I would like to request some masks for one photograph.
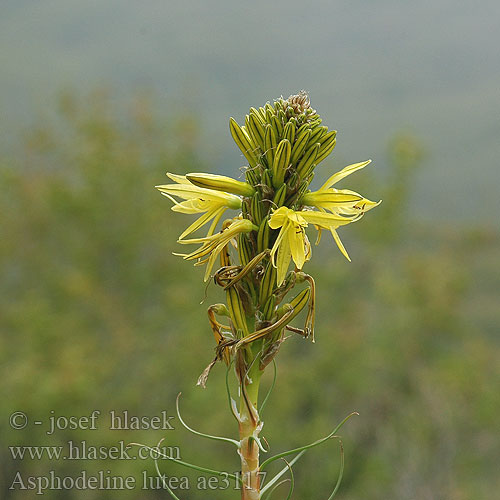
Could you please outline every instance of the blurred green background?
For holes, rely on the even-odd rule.
[[[181,391],[184,417],[194,428],[234,437],[237,429],[226,404],[224,367],[215,367],[206,390],[195,387],[196,378],[213,356],[213,339],[204,313],[209,304],[224,301],[220,290],[202,283],[202,271],[170,254],[179,250],[175,240],[190,218],[173,212],[152,186],[165,181],[164,172],[210,171],[237,174],[243,161],[226,128],[230,114],[241,122],[249,107],[306,88],[327,126],[340,130],[335,155],[321,165],[315,184],[345,165],[372,157],[374,164],[342,184],[384,203],[361,221],[340,232],[353,260],[350,265],[326,237],[306,269],[317,278],[317,344],[291,338],[278,357],[278,383],[264,414],[264,433],[274,453],[325,436],[348,412],[360,412],[342,430],[347,466],[338,499],[471,500],[495,498],[498,490],[500,384],[500,238],[498,230],[499,69],[493,20],[500,10],[494,1],[457,9],[455,1],[422,2],[419,6],[394,2],[312,2],[307,8],[297,1],[242,5],[221,1],[209,3],[119,2],[5,1],[0,18],[2,117],[0,121],[0,332],[1,407],[0,422],[0,499],[38,498],[33,490],[9,489],[17,471],[26,476],[77,476],[82,470],[137,477],[139,486],[131,491],[48,491],[45,496],[52,499],[168,498],[165,490],[141,490],[143,470],[155,475],[151,460],[85,460],[13,459],[9,445],[67,445],[69,440],[102,447],[137,441],[153,445],[164,436],[169,446],[178,446],[182,459],[233,472],[239,460],[232,448],[193,437],[174,419],[175,430],[110,431],[109,410],[138,415],[174,414],[176,394]],[[305,455],[296,470],[296,498],[327,498],[338,474],[338,443],[334,441]],[[169,476],[189,476],[190,492],[177,491],[182,499],[238,498],[235,489],[197,490],[197,475],[163,460],[160,468]],[[81,416],[100,409],[99,429],[46,431],[50,415]],[[11,429],[8,416],[15,411],[25,411],[30,422],[24,430]],[[273,497],[286,498],[285,486]]]

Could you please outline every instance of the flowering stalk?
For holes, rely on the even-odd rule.
[[[224,361],[228,367],[233,364],[239,387],[240,403],[232,402],[232,411],[238,421],[239,433],[238,451],[241,462],[241,498],[245,500],[259,500],[263,489],[260,483],[259,450],[263,449],[259,436],[263,424],[259,415],[259,384],[266,367],[274,360],[289,331],[314,342],[315,287],[313,278],[301,270],[311,257],[311,246],[305,230],[312,226],[317,230],[319,243],[322,230],[329,230],[341,252],[350,260],[337,232],[339,228],[356,221],[377,204],[350,190],[332,188],[334,184],[354,172],[368,165],[369,161],[349,166],[331,176],[317,192],[308,190],[316,168],[335,148],[336,133],[321,125],[322,119],[311,107],[307,94],[302,92],[287,99],[281,98],[258,109],[251,108],[243,127],[231,118],[229,131],[248,163],[244,182],[213,174],[193,173],[182,176],[167,174],[174,183],[156,187],[174,202],[173,211],[202,215],[179,236],[179,243],[200,245],[192,253],[180,254],[185,260],[196,260],[195,265],[206,265],[205,282],[211,277],[225,291],[227,304],[218,304],[208,307],[209,322],[217,343],[215,357],[199,377],[198,384],[205,387],[210,371],[217,361]],[[211,221],[207,235],[202,238],[185,238]],[[239,211],[235,216],[223,221],[219,233],[215,230],[224,213],[230,209]],[[300,328],[290,324],[302,310],[306,311],[304,326]],[[301,449],[294,462],[306,449],[324,441],[320,440]],[[290,294],[296,286],[303,288],[290,298]]]

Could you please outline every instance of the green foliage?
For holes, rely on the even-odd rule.
[[[45,123],[29,134],[22,155],[0,162],[1,259],[0,306],[0,361],[2,382],[0,476],[7,489],[17,469],[25,475],[42,474],[53,468],[61,476],[110,469],[115,475],[155,475],[153,460],[63,461],[12,460],[6,445],[60,444],[85,439],[91,444],[111,446],[120,440],[155,444],[165,436],[169,446],[179,446],[183,460],[233,472],[238,465],[232,448],[223,443],[198,442],[174,420],[176,431],[109,431],[108,411],[125,409],[136,415],[175,414],[175,394],[184,391],[183,414],[190,426],[208,434],[226,435],[235,426],[227,411],[223,365],[215,367],[206,390],[195,387],[196,378],[213,356],[214,341],[205,317],[206,304],[216,302],[220,292],[209,285],[207,303],[199,286],[201,271],[173,256],[175,238],[187,224],[180,216],[174,217],[154,188],[166,171],[204,170],[197,147],[198,132],[191,117],[171,117],[162,125],[145,97],[138,98],[120,121],[105,94],[97,93],[81,103],[69,94],[60,99],[60,122],[54,128]],[[290,337],[279,356],[277,386],[266,408],[264,434],[269,438],[272,455],[320,438],[352,410],[361,413],[342,428],[346,464],[340,496],[344,499],[492,499],[500,486],[496,466],[500,458],[496,416],[500,405],[499,384],[498,305],[500,241],[491,228],[425,227],[409,217],[407,203],[421,155],[419,146],[408,137],[392,144],[385,183],[353,176],[354,188],[385,200],[371,215],[370,225],[362,221],[341,233],[354,261],[349,265],[330,241],[315,249],[316,258],[305,269],[317,278],[316,344]],[[307,452],[295,470],[295,498],[327,498],[339,468],[338,442]],[[96,431],[66,430],[47,436],[35,425],[18,432],[8,427],[8,417],[14,410],[25,410],[32,421],[54,415],[88,415],[94,408],[101,411],[101,424]],[[164,490],[129,491],[53,491],[49,498],[166,498]],[[181,499],[207,498],[207,490],[197,490],[194,474],[190,493],[176,492]],[[176,465],[159,460],[160,469],[169,476],[186,474]],[[4,490],[1,498],[30,498],[24,492]],[[237,492],[230,488],[208,497],[234,498]],[[285,498],[288,484],[275,491],[273,498]],[[263,383],[272,384],[272,373]]]

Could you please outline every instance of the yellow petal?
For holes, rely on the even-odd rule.
[[[268,223],[271,229],[277,229],[285,224],[288,219],[288,214],[291,210],[283,206],[274,211],[271,216]]]
[[[215,217],[214,222],[211,227],[207,236],[213,235],[213,229],[216,224],[220,219],[221,215],[225,212],[226,208],[224,207],[214,211],[210,211],[206,213],[201,216],[186,229],[179,237],[179,239],[183,239],[186,236],[194,232],[210,221],[211,219]]]
[[[322,232],[322,228],[320,226],[316,226],[317,232],[318,232],[316,242],[315,240],[315,245],[319,245],[319,244],[321,240]]]
[[[350,263],[351,261],[351,260],[339,236],[336,230],[335,229],[331,229],[331,233],[338,247],[342,253],[347,259]]]
[[[305,231],[303,227],[299,225],[290,225],[290,229],[288,231],[288,242],[291,252],[292,257],[298,269],[302,269],[306,257],[305,254]]]
[[[285,224],[280,231],[276,240],[271,250],[271,260],[274,267],[277,267],[276,260],[276,255],[279,248],[283,240],[286,236],[287,232],[287,225]]]
[[[213,234],[217,225],[225,211],[225,209],[223,208],[217,213],[216,213],[207,233],[207,237],[208,236],[214,235]]]
[[[277,283],[279,287],[282,284],[286,276],[288,269],[291,257],[291,252],[288,238],[284,237],[278,249],[277,256]]]
[[[176,203],[172,208],[173,211],[181,213],[189,214],[193,214],[216,210],[218,208],[224,204],[216,202],[209,202],[204,200],[196,199],[192,199],[188,200],[185,200],[179,203]],[[168,196],[166,193],[162,193],[163,195]]]
[[[319,192],[329,188],[336,183],[358,170],[363,168],[372,162],[369,160],[364,162],[353,164],[346,167],[340,171],[332,175],[323,185],[319,190]]]
[[[206,282],[209,278],[214,265],[221,251],[223,250],[227,243],[223,242],[221,242],[211,253],[206,266],[206,269],[204,277],[204,281]]]
[[[308,193],[302,197],[301,202],[302,203],[309,206],[314,206],[323,207],[329,209],[330,206],[353,205],[364,199],[360,194],[347,191],[349,190],[342,190],[324,189],[326,190]]]
[[[330,209],[332,213],[335,213],[340,215],[355,216],[357,215],[360,216],[377,206],[382,202],[374,202],[367,199],[363,199],[351,207],[339,207]]]
[[[311,244],[306,234],[305,237],[305,259],[306,261],[310,260],[312,253]]]
[[[190,181],[183,175],[179,175],[167,172],[167,174],[166,174],[170,179],[179,184],[190,184]]]
[[[198,199],[223,203],[230,208],[236,209],[241,207],[241,200],[238,196],[219,191],[207,189],[190,184],[185,184],[176,184],[158,185],[156,187],[160,192],[188,200],[193,199]]]
[[[289,210],[288,216],[289,220],[293,222],[294,224],[306,227],[308,225],[307,224],[306,220],[302,217],[301,212],[293,211],[294,210]]]
[[[304,219],[308,222],[323,228],[336,228],[350,223],[355,221],[358,217],[343,217],[339,215],[321,212],[313,211],[304,211],[300,213]]]

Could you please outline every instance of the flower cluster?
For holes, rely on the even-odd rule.
[[[311,108],[307,95],[302,93],[285,100],[281,98],[272,105],[268,103],[259,109],[252,108],[241,128],[232,118],[229,125],[232,137],[249,163],[246,173],[246,183],[228,177],[210,174],[192,173],[185,176],[166,174],[176,183],[157,186],[161,193],[170,198],[174,203],[172,210],[184,213],[203,214],[180,235],[179,243],[203,244],[199,250],[182,256],[187,260],[205,258],[197,263],[208,263],[205,280],[209,277],[216,258],[223,247],[232,241],[237,245],[236,235],[254,232],[247,237],[253,254],[270,247],[271,263],[277,270],[277,285],[282,285],[292,259],[297,270],[301,270],[304,264],[311,256],[311,248],[305,229],[311,223],[318,231],[317,243],[323,229],[329,230],[341,252],[349,260],[349,256],[337,233],[338,228],[356,221],[378,204],[351,190],[331,187],[342,179],[368,165],[370,160],[348,166],[333,175],[316,191],[309,191],[315,167],[333,151],[336,143],[336,133],[321,125],[321,117]],[[236,210],[240,213],[215,236],[215,228],[227,209]],[[184,239],[188,235],[212,221],[206,238]],[[241,223],[241,219],[249,220],[248,224]]]

